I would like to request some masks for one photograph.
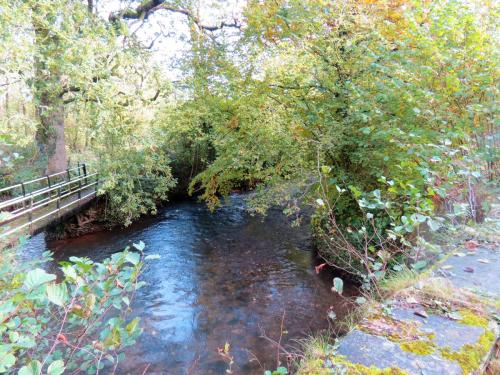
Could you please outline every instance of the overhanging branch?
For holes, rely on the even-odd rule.
[[[113,22],[120,19],[139,20],[145,20],[156,11],[163,10],[174,13],[182,14],[192,21],[199,29],[206,31],[213,31],[220,30],[224,28],[234,28],[241,29],[241,24],[235,19],[230,23],[223,21],[219,24],[209,25],[203,24],[198,17],[195,16],[189,9],[179,8],[165,2],[165,0],[149,0],[145,1],[135,8],[128,8],[120,12],[110,14],[109,20]]]

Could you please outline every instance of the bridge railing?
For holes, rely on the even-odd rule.
[[[55,184],[65,181],[70,181],[75,173],[79,176],[87,173],[87,164],[79,164],[75,167],[66,169],[66,170],[56,173],[33,179],[28,181],[22,182],[6,187],[0,189],[0,194],[12,196],[16,194],[16,190],[23,196],[41,190],[45,189]],[[46,184],[47,185],[37,189],[35,185],[42,185]]]
[[[10,192],[21,189],[21,195],[0,202],[0,230],[11,224],[7,229],[0,233],[0,240],[16,232],[28,227],[31,233],[33,224],[39,223],[43,220],[57,219],[72,206],[78,206],[97,194],[98,186],[100,182],[98,172],[88,174],[86,163],[61,172],[24,182],[0,189],[0,193]],[[29,186],[44,180],[48,186],[28,190]],[[64,176],[62,182],[59,176]],[[57,177],[59,181],[55,182]]]

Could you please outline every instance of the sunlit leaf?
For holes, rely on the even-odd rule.
[[[29,271],[26,275],[25,281],[24,282],[24,286],[28,289],[32,289],[38,286],[52,281],[56,279],[56,276],[52,274],[48,274],[45,270],[38,268],[35,269],[31,271]]]

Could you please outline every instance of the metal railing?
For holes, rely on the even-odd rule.
[[[0,239],[4,238],[27,227],[31,233],[34,224],[51,217],[60,218],[62,212],[74,205],[80,206],[86,200],[96,195],[100,181],[98,173],[88,173],[87,164],[78,164],[78,166],[64,171],[31,180],[0,189],[0,194],[8,192],[12,194],[17,188],[21,195],[12,197],[6,200],[0,201],[0,214],[6,217],[0,219],[0,230],[12,222],[12,227],[0,233]],[[45,187],[34,187],[38,183],[45,183]],[[50,209],[52,205],[56,205],[54,209]],[[48,212],[44,212],[44,208],[48,208]]]

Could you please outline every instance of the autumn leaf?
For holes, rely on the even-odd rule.
[[[323,268],[327,265],[327,263],[323,263],[315,267],[315,270],[316,274],[319,274]]]

